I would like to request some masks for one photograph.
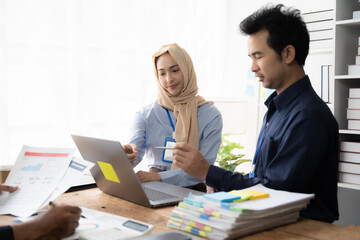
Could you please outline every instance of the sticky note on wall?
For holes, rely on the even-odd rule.
[[[97,161],[102,172],[107,180],[115,182],[120,183],[120,181],[117,176],[114,169],[113,168],[111,164],[105,162]]]

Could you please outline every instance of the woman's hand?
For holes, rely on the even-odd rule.
[[[141,182],[159,181],[161,181],[161,178],[159,174],[154,172],[150,172],[142,171],[141,170],[136,173],[136,174],[140,181]]]
[[[125,144],[127,145],[123,145],[123,148],[127,155],[127,156],[129,159],[131,163],[135,161],[136,160],[137,152],[138,154],[138,149],[136,145],[134,144]]]

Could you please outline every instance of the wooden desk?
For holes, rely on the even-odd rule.
[[[155,226],[151,234],[173,230],[166,226],[167,221],[173,208],[174,207],[169,207],[154,209],[147,208],[109,195],[102,192],[97,188],[94,188],[62,194],[55,202],[81,206],[127,217],[146,222]],[[241,238],[245,240],[266,240],[270,239],[283,240],[295,240],[320,239],[327,240],[334,239],[360,240],[360,227],[354,226],[345,227],[318,221],[306,219],[300,219],[297,223],[291,224],[254,234]],[[0,216],[0,225],[10,224],[14,224],[11,216]]]

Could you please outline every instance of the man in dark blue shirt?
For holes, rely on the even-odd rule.
[[[295,192],[310,193],[315,193],[315,197],[306,208],[300,212],[301,216],[322,221],[332,222],[338,219],[337,188],[338,158],[339,144],[338,125],[333,115],[326,104],[320,99],[312,87],[309,78],[305,74],[303,67],[309,48],[309,35],[305,24],[300,16],[300,12],[295,9],[286,9],[282,4],[274,7],[266,7],[254,13],[245,19],[240,25],[241,31],[249,36],[248,45],[248,52],[252,62],[251,69],[265,88],[275,89],[275,92],[264,102],[268,109],[264,117],[263,124],[258,140],[256,153],[253,161],[254,167],[250,173],[244,176],[238,173],[233,173],[206,163],[200,153],[185,143],[177,143],[174,152],[174,163],[189,174],[206,180],[206,184],[218,190],[228,191],[234,189],[241,189],[260,183],[270,188]]]

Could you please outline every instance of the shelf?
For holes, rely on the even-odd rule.
[[[360,18],[353,19],[353,11],[360,11],[360,0],[336,0],[334,11],[335,15],[334,28],[335,32],[334,39],[334,85],[333,89],[334,103],[334,115],[339,125],[339,144],[344,141],[360,142],[360,130],[349,130],[348,127],[347,113],[349,92],[349,88],[360,88],[360,74],[354,75],[349,75],[349,70],[348,65],[354,65],[356,61],[356,56],[359,52],[360,22]],[[360,219],[353,219],[354,211],[359,204],[359,201],[357,197],[360,193],[360,181],[353,181],[353,183],[338,182],[338,201],[340,218],[338,222],[349,224],[360,224]]]
[[[318,48],[314,49],[310,49],[309,51],[309,54],[313,54],[324,53],[331,53],[329,54],[333,53],[333,48]]]
[[[339,132],[341,134],[347,134],[360,135],[360,130],[352,130],[344,129],[340,129]]]
[[[350,19],[346,20],[336,21],[335,24],[337,26],[345,25],[350,26],[355,26],[360,25],[360,19]]]
[[[335,75],[335,77],[333,78],[338,79],[360,79],[360,75]]]
[[[339,181],[338,186],[339,187],[351,189],[360,190],[360,184],[356,184],[344,183],[340,183]]]

